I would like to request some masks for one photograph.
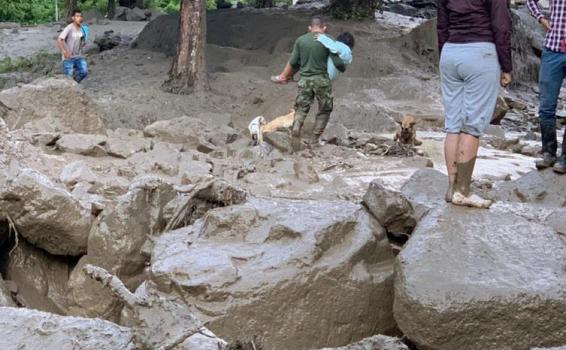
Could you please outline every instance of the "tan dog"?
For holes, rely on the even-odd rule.
[[[271,132],[279,130],[285,130],[291,128],[294,120],[295,110],[291,109],[289,113],[285,115],[276,118],[266,124],[261,128],[261,132],[263,133],[267,132]]]
[[[415,117],[410,115],[405,115],[398,123],[400,126],[400,130],[398,130],[395,136],[394,140],[403,144],[414,146],[418,146],[422,144],[422,141],[416,139],[416,128],[415,126],[417,121]]]
[[[266,132],[271,132],[279,130],[287,130],[291,128],[293,124],[295,111],[292,108],[289,113],[285,115],[278,117],[267,123],[266,122],[263,116],[258,116],[249,124],[248,128],[253,139],[255,143],[263,143],[263,134]]]

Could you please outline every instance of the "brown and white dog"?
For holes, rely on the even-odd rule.
[[[410,115],[405,115],[398,123],[400,126],[395,136],[394,140],[401,143],[401,144],[405,144],[413,146],[418,146],[422,144],[422,141],[416,139],[416,123],[417,121],[415,117]]]
[[[293,124],[295,112],[293,108],[288,114],[278,117],[267,123],[263,116],[259,116],[253,119],[250,123],[248,127],[252,138],[254,140],[255,144],[259,144],[263,142],[263,134],[266,132],[271,132],[279,130],[287,130],[291,128]]]

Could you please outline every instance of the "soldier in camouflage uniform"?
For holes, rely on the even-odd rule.
[[[299,69],[300,79],[298,83],[298,93],[295,102],[295,113],[292,131],[292,144],[294,152],[300,150],[301,138],[301,130],[307,115],[316,97],[319,109],[316,117],[311,144],[317,145],[322,134],[328,123],[333,107],[332,86],[328,75],[327,64],[328,58],[330,57],[339,71],[344,72],[345,68],[344,61],[334,54],[331,54],[328,49],[319,42],[316,38],[316,33],[325,33],[326,27],[320,17],[313,17],[309,27],[309,33],[305,34],[297,39],[295,43],[289,64],[295,69]]]

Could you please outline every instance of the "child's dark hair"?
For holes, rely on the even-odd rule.
[[[346,45],[352,49],[354,48],[355,41],[353,35],[349,32],[343,32],[337,37],[337,41],[344,43]]]
[[[79,9],[74,9],[72,12],[72,16],[75,16],[77,13],[82,15],[82,11]]]

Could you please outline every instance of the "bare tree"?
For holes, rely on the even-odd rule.
[[[109,19],[113,19],[115,15],[116,5],[115,0],[108,0],[107,11],[108,20]]]
[[[69,19],[73,16],[73,12],[77,7],[77,0],[65,0],[64,13],[64,18],[67,20],[71,20]]]
[[[209,87],[207,73],[205,49],[206,37],[206,0],[182,0],[180,10],[179,28],[176,53],[169,75],[169,79],[163,84],[163,88],[167,91],[182,94],[207,90]]]

